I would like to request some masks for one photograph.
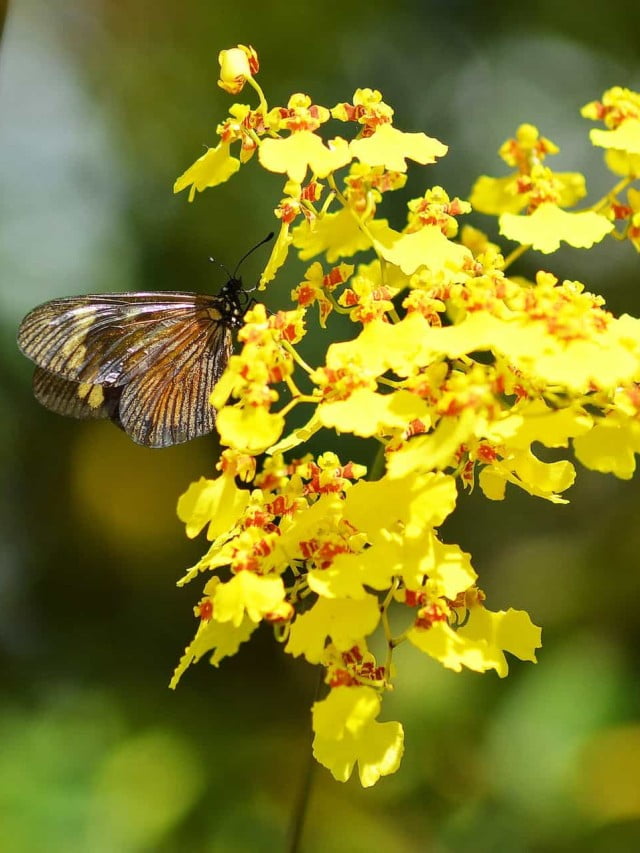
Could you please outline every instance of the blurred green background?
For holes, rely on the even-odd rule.
[[[31,367],[15,348],[16,325],[28,308],[55,296],[105,290],[186,289],[211,292],[222,284],[221,273],[206,262],[211,253],[229,265],[271,228],[282,182],[251,164],[223,188],[201,194],[193,205],[171,191],[173,181],[210,143],[232,99],[216,87],[218,50],[242,42],[256,46],[262,62],[260,80],[272,105],[301,90],[327,106],[349,98],[356,86],[379,87],[395,109],[398,127],[425,131],[450,145],[450,155],[427,172],[415,168],[408,191],[389,210],[391,217],[429,181],[465,198],[476,175],[500,173],[496,150],[522,120],[535,123],[563,149],[553,167],[587,171],[592,200],[611,186],[599,153],[590,148],[579,107],[615,84],[640,89],[640,13],[637,2],[606,4],[576,2],[482,3],[462,0],[224,3],[199,0],[17,0],[10,7],[0,53],[0,669],[0,851],[35,851],[281,851],[308,754],[315,674],[303,663],[285,658],[266,630],[217,671],[204,662],[188,672],[176,693],[166,689],[171,671],[195,627],[192,611],[201,587],[176,590],[174,583],[205,547],[187,540],[174,512],[177,497],[193,479],[213,471],[217,447],[211,437],[161,452],[139,448],[109,424],[72,422],[38,408],[30,393]],[[385,704],[383,719],[401,719],[406,728],[406,753],[399,773],[364,793],[354,780],[343,787],[317,768],[303,846],[305,851],[623,851],[640,849],[640,487],[581,470],[568,507],[555,507],[517,493],[504,505],[467,497],[443,534],[472,552],[492,609],[525,608],[545,631],[538,666],[514,662],[509,679],[447,672],[409,649],[399,650],[397,689]],[[540,265],[604,294],[613,310],[640,314],[640,260],[630,246],[610,243],[591,251],[527,257],[518,271],[530,274]],[[275,280],[270,304],[287,307],[296,266]],[[264,258],[253,256],[244,271],[256,277]],[[492,229],[492,221],[475,216],[473,224]]]

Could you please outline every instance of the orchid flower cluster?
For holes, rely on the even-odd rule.
[[[205,530],[210,548],[179,584],[207,577],[196,611],[198,627],[173,676],[173,687],[190,664],[207,654],[215,667],[247,641],[261,622],[270,623],[285,652],[321,668],[326,691],[312,706],[315,758],[340,781],[347,781],[356,765],[364,787],[397,770],[404,748],[401,722],[379,720],[383,698],[395,681],[394,649],[407,642],[448,669],[508,674],[507,654],[533,662],[542,634],[524,610],[491,611],[468,553],[438,535],[460,496],[477,486],[490,501],[501,500],[513,489],[559,504],[577,475],[571,460],[541,461],[531,447],[566,448],[586,467],[630,479],[640,447],[640,319],[614,316],[580,281],[559,281],[549,270],[540,270],[533,281],[508,275],[512,263],[529,247],[548,255],[564,244],[587,249],[610,235],[640,248],[640,191],[631,185],[640,173],[640,94],[616,86],[581,110],[584,117],[605,123],[589,135],[618,181],[606,197],[585,209],[572,209],[587,193],[583,174],[552,171],[547,159],[559,150],[532,125],[521,125],[499,150],[509,174],[478,178],[466,202],[433,185],[407,204],[406,225],[396,228],[378,214],[386,194],[404,188],[409,161],[427,167],[447,153],[447,145],[421,132],[409,133],[393,126],[393,110],[376,90],[358,89],[351,99],[327,109],[298,92],[283,106],[270,107],[256,77],[260,66],[254,49],[242,45],[220,52],[220,87],[235,96],[247,85],[257,94],[257,106],[235,102],[217,129],[219,140],[176,181],[175,192],[190,188],[190,195],[225,182],[252,159],[285,182],[275,214],[281,226],[259,286],[270,286],[292,252],[312,264],[291,292],[291,304],[272,315],[258,302],[246,314],[237,350],[211,397],[223,450],[216,477],[193,483],[179,500],[178,513],[190,538]],[[501,236],[519,245],[507,256],[479,230],[458,220],[473,210],[497,216]],[[378,448],[368,468],[338,455],[342,433],[374,441]],[[323,360],[309,365],[298,351],[310,325],[327,340]],[[346,314],[354,326],[351,339],[331,343],[332,314]],[[309,439],[321,431],[334,448],[315,456],[304,450]],[[287,415],[295,409],[304,414],[292,429]],[[337,125],[345,136],[324,133]]]

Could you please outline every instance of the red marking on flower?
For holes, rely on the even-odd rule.
[[[303,559],[308,560],[312,558],[316,551],[318,547],[318,541],[315,539],[301,541],[299,544],[300,551],[302,555]]]
[[[331,290],[345,281],[347,277],[343,275],[343,271],[341,270],[340,266],[336,266],[327,274],[323,278],[323,285],[326,289]]]
[[[353,463],[349,462],[344,466],[338,467],[329,472],[327,469],[323,469],[313,463],[308,463],[308,468],[309,472],[308,477],[309,481],[304,487],[304,494],[322,494],[339,492],[343,490],[344,486],[343,480],[348,479],[355,479]]]
[[[461,480],[463,483],[471,485],[474,481],[474,470],[475,464],[472,460],[468,460],[464,465],[460,474]]]
[[[253,526],[262,528],[271,521],[271,517],[265,512],[261,510],[256,510],[253,514],[246,517],[244,523],[244,527],[251,527]]]
[[[339,105],[344,109],[348,121],[357,121],[364,113],[364,109],[360,104],[358,107],[346,102]]]
[[[395,171],[386,171],[381,174],[374,176],[371,185],[383,192],[396,189],[399,181],[405,177],[402,173]]]
[[[301,198],[308,201],[313,202],[318,201],[322,193],[322,185],[316,181],[310,181],[301,191]]]
[[[289,342],[293,342],[297,340],[298,335],[297,328],[295,323],[288,323],[282,330],[282,335],[283,339]]]
[[[340,686],[353,686],[358,684],[357,679],[346,670],[340,669],[335,669],[329,681],[329,684],[332,688]]]
[[[411,392],[423,399],[425,399],[435,403],[436,397],[432,383],[426,378],[418,377],[411,387]]]
[[[197,607],[197,615],[202,622],[206,622],[210,621],[213,615],[213,603],[210,598],[205,598]]]
[[[634,384],[626,388],[624,392],[636,409],[640,409],[640,387],[638,384]]]
[[[407,438],[412,437],[416,435],[423,434],[427,431],[427,428],[423,421],[417,418],[411,421],[408,426],[404,433]]]
[[[253,554],[246,554],[243,556],[237,556],[241,553],[239,551],[235,553],[232,552],[232,557],[233,567],[235,572],[246,571],[250,571],[255,573],[259,573],[260,566],[260,562],[257,556]]]
[[[320,112],[317,105],[311,105],[299,113],[295,108],[279,108],[279,114],[285,127],[293,132],[304,130],[316,130],[321,120]]]
[[[519,400],[525,399],[528,397],[528,393],[524,387],[520,384],[516,384],[513,389],[514,393]]]
[[[265,620],[271,623],[284,623],[290,621],[295,613],[294,608],[286,601],[283,606],[286,607],[286,612],[269,612],[264,615]]]
[[[533,187],[533,183],[529,175],[520,175],[516,181],[516,186],[518,194],[523,194],[527,193],[531,191]]]
[[[282,382],[289,373],[290,372],[283,363],[269,366],[267,380],[267,384],[272,384]]]
[[[256,485],[265,491],[270,491],[275,489],[280,485],[282,478],[276,474],[268,472],[270,473],[262,473],[256,481]]]
[[[272,543],[265,539],[262,539],[254,545],[254,552],[258,555],[264,557],[268,556],[272,551],[273,547]]]
[[[257,54],[253,48],[249,48],[247,55],[250,70],[252,75],[256,75],[258,73],[260,65],[259,64],[259,60]]]
[[[486,596],[484,592],[476,586],[472,586],[466,590],[459,592],[455,599],[445,599],[450,607],[455,609],[466,608],[482,604],[486,600]]]
[[[626,219],[633,213],[633,209],[629,205],[613,202],[611,208],[615,218],[619,220]]]
[[[361,678],[366,678],[373,681],[379,681],[384,679],[385,674],[385,670],[384,666],[375,667],[373,662],[367,661],[357,670]]]
[[[447,416],[459,416],[465,409],[469,407],[469,401],[464,401],[457,399],[452,399],[444,408],[439,410],[440,414]]]
[[[392,295],[390,290],[388,286],[383,285],[373,288],[371,294],[374,300],[382,301],[385,300],[390,300]]]
[[[352,289],[347,289],[343,292],[341,302],[346,307],[353,307],[358,305],[359,299],[357,295]]]
[[[476,453],[478,459],[483,462],[489,464],[494,462],[497,458],[498,454],[495,448],[487,444],[479,444]]]
[[[416,627],[427,629],[432,627],[433,624],[439,622],[448,622],[448,617],[439,604],[434,602],[427,605],[420,610],[415,623]]]
[[[303,283],[294,290],[292,295],[295,300],[300,306],[305,307],[312,305],[316,298],[316,291],[311,285]]]
[[[295,511],[296,507],[295,500],[292,504],[288,502],[285,496],[279,494],[274,501],[267,505],[267,507],[274,516],[283,516],[292,515]],[[278,530],[280,534],[279,527]]]
[[[354,462],[350,462],[343,466],[339,469],[340,475],[344,478],[352,480],[357,478],[356,474],[354,470]]]
[[[419,590],[405,590],[405,604],[410,607],[419,607],[424,606],[426,599],[426,592]]]
[[[297,217],[300,211],[300,205],[296,202],[283,202],[277,207],[276,215],[286,224],[291,224]]]
[[[358,377],[354,372],[346,368],[334,369],[328,366],[323,369],[325,384],[323,390],[323,398],[331,398],[332,400],[347,399],[357,388],[370,387],[367,381],[363,376]]]
[[[305,494],[326,494],[341,492],[343,487],[340,482],[333,480],[328,482],[322,483],[319,475],[318,475],[311,478],[310,482],[305,486],[304,491]]]
[[[595,108],[596,112],[596,117],[601,120],[605,117],[612,108],[605,106],[601,101],[597,101],[592,103]]]
[[[336,556],[343,553],[350,553],[349,547],[345,544],[341,544],[334,542],[324,542],[318,549],[315,555],[315,561],[320,569],[326,569],[331,566]]]
[[[363,656],[358,646],[354,646],[349,650],[342,653],[342,657],[345,664],[350,664],[361,663],[363,659]]]

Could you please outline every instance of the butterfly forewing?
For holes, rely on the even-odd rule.
[[[228,283],[220,296],[201,295],[184,292],[105,294],[54,300],[36,308],[27,315],[20,326],[17,344],[37,366],[34,382],[34,395],[46,407],[61,414],[82,418],[108,417],[123,428],[136,442],[153,447],[164,447],[206,434],[214,428],[215,413],[209,403],[209,394],[225,368],[231,349],[231,328],[239,324],[240,308],[237,300],[240,282],[234,279]]]
[[[25,317],[19,330],[18,343],[22,351],[39,366],[64,378],[100,384],[119,385],[127,383],[132,377],[149,368],[157,354],[174,341],[177,327],[182,333],[187,325],[195,335],[200,328],[222,321],[216,297],[179,292],[155,293],[105,294],[54,300],[36,308]]]

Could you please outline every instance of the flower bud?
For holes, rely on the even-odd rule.
[[[223,50],[219,53],[218,59],[220,66],[220,77],[217,84],[230,94],[238,94],[242,89],[247,79],[253,76],[259,69],[258,57],[254,49],[243,45],[239,45],[235,48]]]

